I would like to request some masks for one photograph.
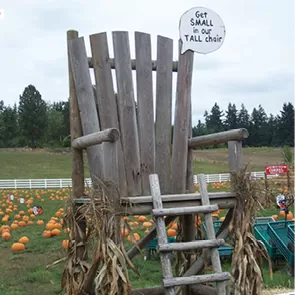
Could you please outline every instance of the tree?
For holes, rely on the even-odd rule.
[[[29,140],[31,148],[35,148],[40,145],[45,133],[47,124],[47,106],[41,95],[33,85],[29,85],[24,89],[23,93],[20,97],[19,102],[19,120],[22,132],[22,134]]]
[[[3,137],[2,141],[3,140],[5,147],[13,147],[19,144],[17,143],[18,137],[18,117],[16,103],[13,108],[9,106],[8,107],[4,107],[4,109],[1,115],[2,119],[3,128],[1,130]]]
[[[224,130],[224,126],[222,120],[223,113],[217,103],[215,103],[211,110],[211,112],[209,116],[206,110],[205,114],[204,114],[206,122],[206,127],[210,133],[212,133],[219,132]]]
[[[226,110],[225,128],[228,130],[232,129],[236,129],[237,128],[238,120],[238,112],[236,108],[236,105],[234,104],[229,103],[228,108],[227,112]]]
[[[278,137],[280,145],[280,146],[284,146],[285,145],[294,147],[294,107],[292,103],[284,103],[281,111],[279,112],[281,113],[279,117],[278,118]]]
[[[193,127],[192,133],[193,137],[204,135],[206,134],[206,127],[204,123],[203,123],[199,120],[198,119],[198,123],[197,125]]]
[[[267,146],[268,138],[266,133],[267,121],[268,119],[266,114],[264,110],[260,104],[258,108],[258,109],[254,108],[251,115],[251,123],[249,127],[249,132],[250,134],[249,139],[251,146]]]

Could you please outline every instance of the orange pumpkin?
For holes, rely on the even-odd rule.
[[[169,237],[176,236],[176,232],[177,233],[175,229],[170,228],[169,230],[168,228],[167,234]]]
[[[152,227],[153,224],[150,222],[143,222],[143,227],[149,228],[147,227]]]
[[[279,216],[280,214],[281,217],[285,217],[285,215],[286,215],[284,210],[280,210]]]
[[[26,226],[26,222],[25,221],[21,221],[17,224],[21,227],[25,227]]]
[[[47,223],[46,225],[46,229],[49,230],[53,230],[55,228],[55,224],[53,223]]]
[[[54,228],[51,232],[52,236],[57,236],[61,234],[61,231],[60,230],[55,228],[55,230]]]
[[[25,215],[22,217],[23,222],[24,220],[26,223],[29,219],[29,216]]]
[[[292,220],[293,218],[293,213],[290,211],[289,211],[286,217],[288,221],[289,220]]]
[[[11,235],[10,232],[6,231],[4,232],[2,232],[2,239],[6,241],[10,240],[11,239]]]
[[[67,249],[69,244],[69,240],[63,240],[62,243],[62,248]]]
[[[44,232],[43,230],[42,236],[45,238],[50,238],[51,236],[51,232],[47,230],[45,230]]]
[[[125,237],[129,235],[129,231],[126,227],[125,229],[121,229],[121,234],[124,238]]]
[[[24,251],[25,249],[25,245],[23,243],[17,242],[19,243],[13,243],[11,247],[11,250],[15,252],[16,252]]]
[[[20,243],[25,244],[29,242],[29,238],[25,236],[24,236],[20,238],[19,241]]]
[[[19,214],[20,216],[24,216],[25,214],[25,212],[24,211],[20,211]]]
[[[145,222],[147,218],[144,216],[139,216],[138,219],[139,222]]]
[[[12,224],[11,225],[11,229],[13,229],[13,230],[18,228],[19,227],[18,224],[14,223]]]
[[[272,217],[276,222],[278,219],[278,215],[272,215]]]

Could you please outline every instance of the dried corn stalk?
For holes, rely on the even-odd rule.
[[[234,242],[234,252],[232,258],[232,277],[230,289],[231,294],[238,295],[260,295],[263,287],[263,278],[259,258],[265,257],[269,262],[271,277],[272,275],[271,261],[266,250],[261,249],[253,234],[253,224],[256,210],[259,205],[259,190],[255,181],[251,179],[250,173],[246,173],[246,168],[245,170],[237,173],[233,173],[231,181],[232,188],[236,193],[237,202],[234,211],[233,217],[230,226],[230,230],[232,233],[232,239]]]

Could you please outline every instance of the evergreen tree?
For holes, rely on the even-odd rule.
[[[205,112],[206,123],[206,127],[210,133],[220,132],[224,130],[224,126],[222,120],[223,113],[217,103],[215,103],[211,110],[211,112],[209,116],[207,112]]]
[[[206,127],[204,123],[203,123],[199,120],[198,119],[198,124],[195,126],[194,126],[192,131],[193,137],[204,135],[206,134]]]
[[[280,146],[284,146],[285,145],[294,147],[294,107],[292,103],[284,103],[283,106],[282,110],[279,112],[281,113],[279,117],[278,118],[278,138]]]
[[[234,104],[229,103],[228,108],[227,112],[226,110],[225,128],[228,130],[232,129],[236,129],[238,124],[238,112],[236,108],[236,105]]]
[[[3,129],[2,127],[3,136],[3,140],[5,147],[13,147],[18,145],[18,119],[17,108],[15,104],[13,108],[9,106],[8,107],[4,107],[4,109],[1,115],[2,119]]]
[[[46,131],[47,121],[47,106],[41,95],[33,85],[29,85],[24,89],[23,93],[20,97],[19,102],[19,121],[21,128],[22,134],[28,139],[29,143],[32,148],[42,145],[42,140],[44,136]]]
[[[258,108],[259,109],[254,108],[251,115],[251,123],[249,127],[249,131],[250,135],[249,134],[249,139],[251,146],[267,146],[268,137],[266,133],[265,132],[267,125],[267,116],[264,110],[260,104]]]

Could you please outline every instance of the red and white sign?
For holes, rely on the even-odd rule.
[[[285,174],[288,172],[288,166],[285,164],[282,164],[278,165],[274,165],[266,166],[265,169],[265,173],[268,175]]]

